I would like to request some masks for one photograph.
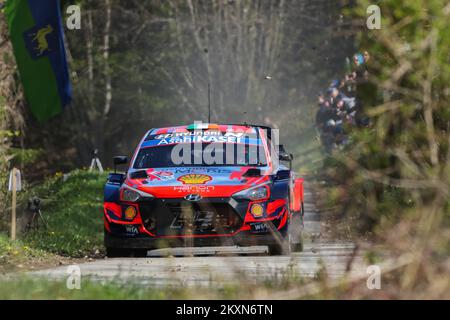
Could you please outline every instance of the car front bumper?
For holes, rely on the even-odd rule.
[[[249,231],[242,231],[234,235],[228,236],[189,237],[172,237],[156,238],[147,236],[125,237],[119,237],[105,232],[104,243],[106,248],[138,249],[155,249],[177,247],[197,247],[220,246],[246,246],[269,245],[273,245],[279,243],[282,238],[281,234],[277,231],[272,233],[256,234]]]

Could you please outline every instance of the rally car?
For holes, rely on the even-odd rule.
[[[116,169],[109,176],[104,189],[104,242],[108,256],[144,255],[150,250],[168,247],[221,246],[243,246],[266,245],[270,255],[289,254],[291,250],[301,250],[301,232],[303,224],[303,180],[297,178],[286,162],[292,163],[292,155],[286,153],[283,147],[277,146],[274,130],[267,127],[248,125],[222,125],[197,123],[193,125],[153,129],[149,130],[140,141],[125,173],[117,173]],[[125,156],[114,157],[115,166],[128,163]]]

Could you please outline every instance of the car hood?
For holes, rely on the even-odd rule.
[[[133,178],[134,174],[143,170],[134,170],[129,172],[126,184],[132,187],[152,194],[158,197],[181,197],[193,193],[213,197],[224,197],[229,196],[236,192],[261,184],[269,180],[268,168],[264,167],[260,168],[263,175],[254,177],[245,176],[248,170],[255,167],[185,167],[181,168],[158,168],[146,169],[144,177],[139,177]]]

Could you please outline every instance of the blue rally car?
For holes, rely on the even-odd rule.
[[[267,127],[246,125],[222,125],[202,123],[186,126],[152,129],[147,132],[138,145],[125,174],[115,172],[109,175],[104,192],[104,213],[105,245],[108,256],[144,255],[150,250],[167,247],[194,246],[242,246],[267,245],[271,255],[289,254],[293,250],[301,250],[301,232],[303,225],[303,179],[298,179],[288,166],[281,163],[292,161],[292,156],[275,144],[275,131]],[[115,166],[128,163],[126,156],[113,157]]]

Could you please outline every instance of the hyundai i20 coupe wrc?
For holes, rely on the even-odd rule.
[[[291,167],[293,156],[277,145],[277,131],[264,126],[242,125],[224,125],[197,123],[193,125],[152,129],[145,134],[132,157],[126,173],[110,173],[104,191],[104,241],[108,257],[145,255],[149,250],[172,247],[218,246],[267,246],[270,255],[288,254],[293,250],[302,250],[301,232],[303,228],[303,179],[297,178]],[[128,163],[127,156],[114,157],[115,166]]]

